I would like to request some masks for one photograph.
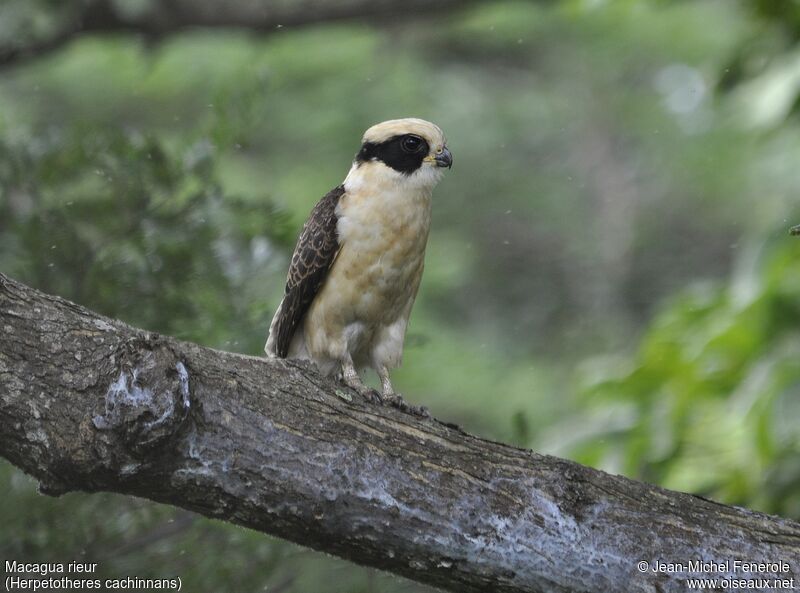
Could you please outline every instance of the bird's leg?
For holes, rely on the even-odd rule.
[[[394,399],[403,399],[397,394],[396,394],[390,380],[388,369],[382,366],[378,369],[377,373],[381,381],[382,389],[382,395],[386,401],[390,402]]]
[[[342,361],[342,379],[345,384],[357,392],[369,402],[378,403],[382,403],[382,399],[376,390],[369,388],[363,383],[354,366],[352,359],[349,355]]]
[[[394,407],[411,414],[423,417],[430,417],[430,413],[425,406],[415,406],[407,403],[400,394],[395,392],[390,380],[388,369],[384,366],[380,366],[377,370],[378,375],[381,381],[383,394],[383,401]]]

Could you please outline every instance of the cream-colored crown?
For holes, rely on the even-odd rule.
[[[434,124],[425,120],[416,118],[404,118],[381,122],[369,128],[364,134],[362,142],[379,143],[383,142],[395,136],[407,134],[415,134],[421,137],[427,141],[430,147],[434,150],[440,148],[446,144],[446,139],[441,129]]]

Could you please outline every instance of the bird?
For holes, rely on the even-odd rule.
[[[392,386],[389,371],[400,365],[407,326],[423,273],[425,252],[430,228],[432,192],[446,170],[451,168],[454,161],[441,128],[419,117],[386,120],[367,129],[344,181],[322,197],[311,212],[300,233],[290,263],[283,297],[271,322],[264,352],[270,358],[311,359],[323,374],[337,378],[371,402],[384,403],[412,411],[423,409],[408,405]],[[366,387],[358,371],[371,367],[380,379],[382,392]]]

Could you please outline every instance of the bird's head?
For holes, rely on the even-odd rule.
[[[385,121],[369,128],[363,136],[361,148],[355,157],[354,168],[370,168],[376,174],[382,172],[391,176],[397,176],[420,184],[433,186],[440,180],[443,170],[452,166],[453,158],[447,146],[445,137],[441,129],[433,123],[418,118],[407,118]]]

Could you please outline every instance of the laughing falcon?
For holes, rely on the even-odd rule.
[[[375,125],[365,132],[360,149],[343,183],[326,194],[315,206],[301,232],[291,260],[284,296],[271,323],[265,349],[269,357],[311,359],[327,376],[340,372],[345,383],[369,399],[377,393],[362,384],[357,369],[372,367],[381,379],[383,399],[399,405],[403,400],[393,391],[388,370],[400,365],[407,324],[423,272],[424,256],[431,221],[431,194],[446,168],[452,167],[452,157],[441,129],[428,121],[412,118],[386,121]]]

